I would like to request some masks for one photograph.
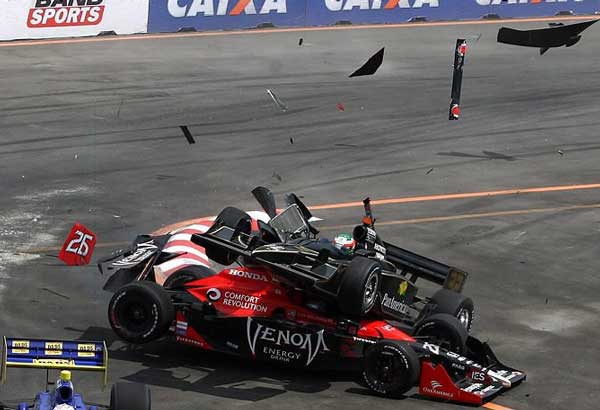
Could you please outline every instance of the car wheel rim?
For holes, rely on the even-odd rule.
[[[378,359],[375,368],[375,372],[377,380],[384,383],[389,383],[392,381],[395,370],[394,360],[393,357],[388,357],[381,355]]]
[[[470,326],[471,318],[471,313],[468,309],[464,308],[461,308],[457,315],[457,317],[461,323],[465,328],[465,329],[469,330]]]
[[[150,318],[152,313],[144,303],[136,298],[137,299],[126,302],[117,312],[117,316],[119,319],[119,323],[123,324],[125,328],[135,333],[146,331],[150,322],[151,324]]]
[[[377,293],[379,278],[377,271],[373,271],[369,277],[365,286],[365,288],[363,304],[366,310],[370,309],[374,304]]]

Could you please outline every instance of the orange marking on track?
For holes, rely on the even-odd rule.
[[[44,254],[50,252],[56,252],[60,251],[61,247],[48,247],[44,248],[38,248],[23,250],[17,253],[32,254]],[[95,248],[117,247],[128,245],[132,242],[128,241],[129,242],[122,241],[114,242],[96,243]]]
[[[582,184],[576,185],[526,188],[492,191],[449,194],[396,198],[370,201],[372,205],[384,205],[417,202],[473,198],[487,196],[494,196],[529,193],[541,193],[548,192],[567,191],[585,189],[596,189],[600,188],[600,184]],[[186,220],[163,227],[152,233],[154,235],[161,235],[180,228],[186,226],[206,221],[209,217],[204,217]],[[354,207],[363,207],[362,202],[347,202],[345,203],[319,205],[308,207],[312,210],[319,210],[336,209]],[[377,225],[387,224],[383,222]],[[452,217],[442,217],[446,219]]]
[[[197,218],[183,221],[168,225],[161,228],[151,233],[151,235],[163,235],[183,227],[196,224],[200,224],[207,221],[213,217],[200,217],[202,218]]]
[[[562,207],[542,208],[537,208],[517,210],[502,211],[482,213],[467,214],[420,218],[390,221],[385,221],[377,223],[377,227],[385,226],[411,224],[416,224],[434,222],[439,222],[470,219],[490,217],[521,215],[544,213],[559,212],[600,208],[600,204],[590,204],[586,205],[575,205]],[[319,230],[323,231],[330,230],[335,230],[353,227],[357,224],[347,225],[323,226],[319,226]]]
[[[407,23],[349,26],[313,27],[270,29],[240,30],[228,31],[180,33],[147,34],[110,37],[99,37],[68,39],[58,39],[11,41],[0,42],[0,47],[20,47],[86,43],[97,43],[119,41],[128,41],[168,39],[241,35],[248,35],[278,33],[314,32],[327,31],[350,30],[404,28],[434,27],[512,23],[547,22],[554,22],[562,20],[578,21],[582,20],[599,19],[594,14],[585,16],[563,16],[516,19],[482,20],[472,20],[456,21]]]
[[[600,184],[587,184],[583,185],[574,185],[558,186],[514,189],[478,192],[449,194],[410,197],[375,200],[371,200],[371,205],[379,205],[396,204],[416,202],[461,199],[482,197],[489,196],[495,196],[521,194],[528,193],[538,193],[562,191],[568,191],[586,189],[596,189],[600,188]],[[363,202],[351,202],[321,205],[309,207],[312,210],[317,210],[336,209],[354,207],[363,207]]]
[[[481,406],[491,410],[513,410],[513,409],[508,407],[497,404],[490,402],[484,404]]]

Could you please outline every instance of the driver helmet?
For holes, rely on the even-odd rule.
[[[57,406],[54,410],[68,410],[73,407],[69,405],[72,401],[73,397],[73,385],[71,381],[71,372],[67,370],[62,370],[60,373],[60,378],[56,382],[56,398],[55,398]],[[63,408],[57,408],[61,405],[68,406]]]
[[[347,255],[352,254],[356,246],[356,242],[350,234],[346,233],[341,233],[334,238],[333,242],[334,246],[338,249],[343,253]]]

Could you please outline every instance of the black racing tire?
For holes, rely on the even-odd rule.
[[[458,354],[464,355],[467,350],[466,343],[468,338],[468,334],[465,328],[457,318],[451,315],[443,313],[439,313],[427,317],[417,324],[413,333],[413,336],[424,339],[428,342],[439,346],[443,348]]]
[[[355,318],[359,318],[367,314],[375,305],[381,280],[381,265],[376,261],[364,257],[356,256],[347,266],[340,284],[338,295],[338,305],[342,313]]]
[[[227,207],[220,212],[208,232],[213,232],[224,226],[232,228],[240,233],[248,235],[251,233],[251,225],[252,221],[249,215],[240,209],[233,207]],[[221,265],[228,266],[234,263],[237,259],[238,255],[219,248],[206,247],[206,253],[208,258]]]
[[[111,299],[108,308],[108,315],[110,324],[114,332],[122,339],[128,342],[136,344],[148,343],[165,335],[175,318],[175,311],[169,295],[163,287],[153,282],[145,281],[137,281],[123,287],[116,292]]]
[[[393,341],[381,341],[367,348],[364,359],[363,379],[368,387],[377,394],[385,397],[396,398],[402,395],[418,384],[420,376],[420,362],[418,356],[411,346],[405,343]]]
[[[117,382],[112,387],[110,397],[110,410],[151,410],[151,393],[149,388],[146,384],[134,383]]]
[[[474,304],[471,298],[467,297],[460,293],[447,289],[439,289],[431,298],[430,303],[435,306],[433,307],[432,314],[443,313],[449,314],[457,318],[463,325],[468,332],[471,330],[474,318]]]
[[[170,275],[164,283],[163,286],[166,289],[176,289],[183,288],[186,283],[200,279],[206,278],[214,275],[217,273],[214,270],[208,267],[200,265],[195,265],[193,266],[189,266],[177,271]]]

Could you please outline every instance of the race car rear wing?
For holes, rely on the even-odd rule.
[[[386,242],[384,242],[386,253],[385,259],[392,263],[405,274],[411,274],[441,285],[448,289],[461,293],[468,274],[458,269],[409,251]]]
[[[103,372],[103,386],[106,386],[108,379],[108,351],[105,341],[72,341],[37,339],[20,339],[3,337],[2,355],[0,367],[0,380],[3,385],[7,379],[7,371],[8,367],[67,370],[90,371]]]

